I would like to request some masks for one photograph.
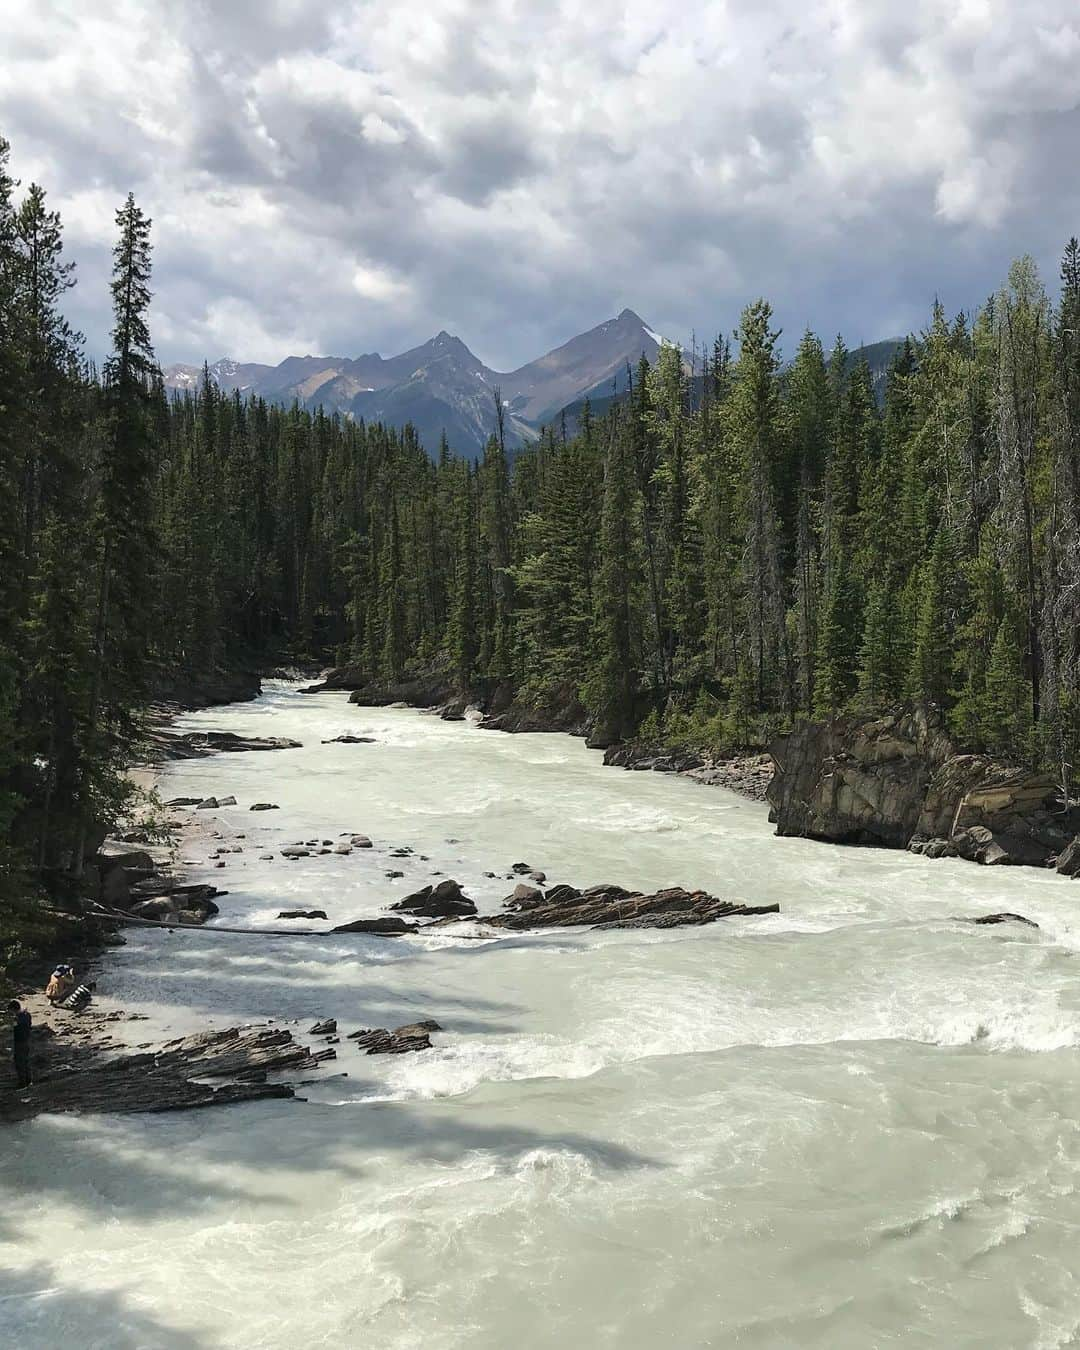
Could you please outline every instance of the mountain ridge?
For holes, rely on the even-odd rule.
[[[602,386],[618,387],[627,366],[635,364],[643,354],[653,362],[662,340],[632,309],[624,308],[620,313],[510,372],[500,372],[486,366],[458,336],[443,330],[423,344],[386,359],[376,352],[355,357],[291,355],[275,366],[223,357],[206,367],[210,377],[223,390],[259,396],[276,403],[293,403],[401,427],[410,422],[430,454],[435,452],[443,433],[454,451],[475,458],[497,425],[495,391],[500,390],[507,446],[514,450],[536,439],[541,429],[568,405]],[[175,392],[194,391],[201,383],[204,367],[178,363],[164,370],[166,388]]]

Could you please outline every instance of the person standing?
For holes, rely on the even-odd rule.
[[[29,1087],[31,1083],[30,1053],[32,1020],[30,1013],[15,999],[8,1003],[8,1011],[13,1015],[12,1030],[12,1047],[18,1089]]]

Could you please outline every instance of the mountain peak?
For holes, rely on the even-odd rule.
[[[619,321],[631,321],[643,328],[647,328],[647,326],[638,314],[630,308],[624,308],[617,317]]]

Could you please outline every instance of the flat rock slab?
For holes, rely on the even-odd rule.
[[[0,1098],[0,1121],[15,1121],[46,1112],[103,1113],[163,1112],[270,1098],[291,1098],[295,1091],[289,1082],[267,1082],[268,1075],[308,1070],[334,1055],[330,1049],[314,1054],[286,1029],[235,1027],[178,1039],[142,1053],[117,1053],[114,1046],[74,1045],[64,1037],[49,1037],[43,1063],[35,1056],[35,1083],[30,1090],[4,1092]]]

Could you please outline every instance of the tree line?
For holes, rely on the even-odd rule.
[[[868,366],[807,332],[786,365],[768,303],[751,303],[733,335],[690,357],[670,344],[628,373],[629,392],[511,457],[499,429],[475,464],[443,444],[431,455],[413,433],[222,392],[207,374],[195,392],[167,395],[150,338],[151,223],[130,196],[116,215],[110,353],[98,371],[62,314],[73,271],[64,259],[61,222],[36,184],[20,196],[0,140],[0,871],[6,895],[24,894],[28,878],[76,878],[97,829],[123,809],[147,705],[179,678],[300,659],[349,665],[354,679],[388,687],[430,672],[484,706],[582,707],[600,744],[633,736],[721,748],[758,745],[797,720],[921,699],[940,703],[961,745],[1048,767],[1074,783],[1080,766],[1080,245],[1071,240],[1062,261],[1060,299],[1052,304],[1029,258],[1014,264],[1002,289],[973,314],[951,318],[936,304],[922,333],[900,344],[880,390]]]

